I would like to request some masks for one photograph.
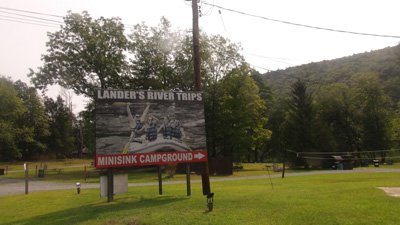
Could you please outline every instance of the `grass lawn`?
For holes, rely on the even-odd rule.
[[[400,187],[400,173],[385,173],[332,174],[278,178],[272,178],[273,189],[269,179],[245,180],[217,182],[211,182],[211,190],[215,193],[214,200],[214,208],[213,212],[208,212],[206,205],[206,198],[202,194],[200,183],[192,183],[192,196],[186,197],[186,184],[163,185],[163,195],[158,195],[158,186],[136,187],[130,187],[128,193],[115,196],[115,201],[109,204],[106,198],[99,198],[99,189],[85,189],[78,195],[75,190],[53,191],[11,196],[0,197],[0,224],[150,224],[298,224],[398,224],[400,220],[400,198],[390,197],[376,187]]]

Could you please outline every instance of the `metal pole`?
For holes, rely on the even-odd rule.
[[[285,176],[285,168],[286,164],[285,166],[286,156],[286,148],[284,148],[284,158],[283,163],[282,174],[282,178],[286,177]]]
[[[86,183],[87,177],[87,169],[85,164],[84,169],[84,179]]]
[[[27,161],[24,165],[25,173],[25,194],[28,194],[28,182],[29,174],[28,165]]]
[[[272,181],[269,171],[269,167],[268,166],[266,167],[270,181],[272,188],[272,190],[273,188],[274,190]]]

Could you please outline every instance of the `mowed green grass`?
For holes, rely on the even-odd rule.
[[[128,193],[115,196],[115,202],[108,203],[106,198],[100,198],[100,189],[85,189],[78,195],[75,190],[55,191],[0,197],[0,224],[139,224],[290,224],[398,224],[400,220],[400,198],[391,197],[376,187],[400,187],[400,173],[363,173],[314,175],[279,178],[248,180],[215,182],[211,182],[211,190],[215,193],[214,200],[214,208],[213,212],[208,212],[206,205],[206,197],[202,195],[201,183],[192,183],[192,196],[186,196],[186,184],[163,185],[163,195],[158,195],[158,186],[136,187],[130,187]]]

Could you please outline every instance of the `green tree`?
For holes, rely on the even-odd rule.
[[[331,134],[335,141],[334,146],[332,146],[332,151],[351,152],[361,151],[361,138],[360,140],[361,127],[356,114],[356,107],[354,98],[355,94],[347,85],[338,83],[321,87],[317,96],[316,99],[319,117],[327,123],[331,129]]]
[[[267,143],[267,149],[265,153],[269,159],[277,159],[281,161],[285,161],[285,153],[287,153],[285,150],[285,139],[284,132],[286,116],[289,110],[290,100],[289,98],[275,97],[270,104],[270,107],[267,108],[267,116],[269,120],[267,126],[268,129],[272,131],[271,139]]]
[[[135,26],[131,35],[129,35],[131,41],[130,52],[133,57],[130,61],[131,63],[131,72],[134,77],[130,84],[130,88],[148,89],[181,90],[193,90],[194,86],[193,61],[193,45],[191,31],[172,30],[170,22],[166,19],[162,18],[158,27],[149,27],[143,23]],[[202,81],[203,86],[208,86],[223,78],[228,72],[246,62],[239,53],[240,45],[230,43],[228,40],[218,35],[211,35],[201,32],[200,39],[200,50]]]
[[[47,53],[41,57],[45,64],[35,72],[31,69],[29,76],[36,87],[40,89],[44,89],[49,85],[57,84],[68,89],[72,89],[78,94],[83,94],[87,96],[93,96],[93,88],[125,88],[131,77],[126,73],[127,64],[125,58],[125,52],[127,48],[128,41],[124,35],[124,27],[119,18],[115,18],[107,19],[102,17],[94,21],[85,10],[82,14],[72,13],[70,11],[64,19],[65,24],[60,31],[48,34],[49,40],[46,44],[48,48]]]
[[[50,123],[49,127],[51,134],[48,138],[48,147],[53,154],[58,157],[62,158],[76,149],[75,142],[76,135],[74,131],[73,122],[74,119],[71,114],[68,107],[60,96],[58,96],[55,102],[52,98],[45,98],[46,113],[50,119]]]
[[[392,121],[391,120],[392,126],[392,135],[391,139],[393,143],[393,147],[395,148],[399,148],[400,146],[400,104],[399,102],[397,109],[394,114]]]
[[[25,140],[25,133],[26,131],[20,128],[18,123],[18,119],[26,112],[26,108],[21,100],[17,97],[17,93],[11,80],[2,76],[0,76],[0,139],[0,160],[9,160],[22,157],[21,150],[18,145],[21,140]]]
[[[23,158],[30,159],[46,151],[46,138],[50,135],[48,123],[49,121],[45,114],[45,110],[44,105],[42,99],[38,95],[34,87],[28,87],[25,83],[21,81],[14,82],[14,87],[17,92],[17,96],[22,100],[23,104],[28,110],[23,113],[18,120],[19,127],[26,131],[24,137],[18,144],[19,148],[24,150],[23,153]]]
[[[316,115],[313,103],[312,95],[307,91],[307,85],[303,80],[299,79],[292,85],[291,101],[289,105],[289,110],[286,116],[285,126],[284,131],[285,143],[286,147],[293,151],[298,152],[312,152],[316,150],[315,127],[315,115]],[[292,153],[291,161],[292,159],[293,166],[304,166],[308,167],[307,161],[300,157],[296,158]]]
[[[224,78],[228,74],[233,70],[236,70],[241,67],[245,64],[247,64],[243,56],[238,52],[242,49],[240,44],[231,43],[229,40],[219,35],[208,35],[201,31],[200,38],[200,48],[201,66],[202,80],[203,86],[208,86],[218,82]],[[251,70],[251,74],[255,73]]]
[[[88,148],[89,152],[91,152],[94,156],[95,150],[95,114],[94,109],[95,111],[95,105],[93,100],[86,105],[85,110],[79,113],[79,116],[82,122],[82,128],[83,140],[84,146]]]
[[[217,86],[218,91],[216,96],[214,110],[215,116],[212,121],[207,120],[208,124],[214,124],[215,133],[208,133],[216,135],[211,137],[211,143],[215,144],[215,148],[216,154],[233,157],[236,161],[240,161],[250,150],[254,150],[269,139],[271,132],[265,128],[267,120],[264,116],[265,108],[265,102],[261,100],[258,94],[258,88],[253,79],[249,76],[252,71],[245,64],[240,67],[231,71],[227,76],[225,76]]]
[[[163,16],[158,27],[148,27],[145,23],[134,25],[133,34],[129,35],[131,42],[129,50],[133,57],[130,61],[131,63],[131,71],[133,75],[133,79],[130,84],[130,88],[140,89],[173,90],[193,90],[193,72],[190,61],[191,59],[191,51],[187,51],[187,44],[185,35],[180,31],[172,31],[170,22]]]
[[[270,118],[269,117],[270,108],[272,107],[273,101],[273,94],[271,88],[272,87],[265,82],[264,83],[262,76],[259,72],[255,71],[254,71],[251,76],[251,77],[255,82],[258,88],[259,89],[258,94],[260,97],[265,103],[267,108],[264,114],[264,118],[268,118],[267,128],[269,129]],[[274,155],[268,145],[270,139],[267,141],[263,140],[258,141],[257,147],[254,151],[250,151],[249,158],[248,162],[249,161],[251,161],[250,156],[251,158],[251,153],[254,153],[254,161],[259,162],[259,161],[263,162],[266,156],[271,157],[269,158],[274,157]]]
[[[356,95],[355,97],[357,106],[359,110],[358,113],[362,126],[362,146],[364,150],[372,151],[375,150],[388,150],[391,146],[391,122],[391,109],[393,105],[391,100],[383,91],[382,85],[379,83],[379,79],[374,75],[367,75],[361,75],[353,80]],[[384,157],[385,153],[382,153],[382,157]],[[371,157],[375,157],[374,153]]]

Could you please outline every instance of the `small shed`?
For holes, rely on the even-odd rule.
[[[335,160],[335,162],[333,166],[334,169],[341,170],[353,170],[354,166],[357,161],[357,157],[350,155],[343,155],[339,156],[332,156]]]

